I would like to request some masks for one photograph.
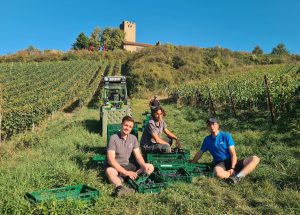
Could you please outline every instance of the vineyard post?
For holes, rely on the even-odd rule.
[[[233,111],[235,118],[237,116],[236,112],[236,108],[234,103],[232,95],[232,90],[231,92],[230,88],[228,84],[229,96],[230,94],[230,99],[232,110]]]
[[[281,75],[280,79],[281,85],[281,92],[280,96],[281,102],[281,109],[284,113],[287,109],[286,106],[286,102],[284,98],[284,85],[285,81],[283,77]]]
[[[269,90],[269,86],[267,76],[266,74],[264,77],[266,88],[267,95],[268,107],[270,111],[272,123],[275,124],[276,122],[275,112],[273,107],[273,103],[271,98]]]
[[[209,97],[209,102],[210,106],[208,107],[212,107],[209,109],[211,110],[213,115],[216,116],[216,114],[213,100],[211,94],[210,88],[207,86]]]

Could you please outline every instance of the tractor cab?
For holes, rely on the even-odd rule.
[[[132,116],[132,112],[129,104],[128,99],[126,83],[126,76],[106,76],[103,80],[104,83],[102,91],[102,99],[100,109],[100,120],[101,124],[102,136],[106,136],[110,131],[107,129],[108,125],[119,124],[123,117],[127,115]]]

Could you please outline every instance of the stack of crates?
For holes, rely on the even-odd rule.
[[[214,177],[214,174],[209,165],[205,164],[195,164],[189,163],[190,155],[190,151],[185,149],[178,149],[174,148],[176,149],[172,149],[172,153],[162,154],[147,154],[147,162],[153,164],[155,168],[155,171],[162,180],[169,183],[171,182],[180,181],[187,182],[191,182],[193,176],[199,176]]]
[[[121,129],[121,124],[109,124],[107,127],[107,143],[109,142],[110,138],[113,134],[117,134]],[[135,135],[138,139],[138,125],[139,124],[135,123],[133,128],[131,132],[131,134]]]
[[[153,164],[154,167],[182,167],[185,165],[186,161],[184,155],[180,154],[175,154],[169,153],[171,154],[147,154],[147,162]]]

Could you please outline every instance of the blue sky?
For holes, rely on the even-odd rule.
[[[209,1],[199,0],[153,0],[149,1],[93,0],[73,0],[0,0],[0,55],[14,53],[31,45],[41,50],[52,49],[65,51],[69,50],[79,34],[83,31],[88,37],[94,28],[117,27],[124,20],[136,22],[137,26],[137,42],[153,44],[159,41],[163,44],[168,43],[185,46],[210,47],[219,46],[237,51],[246,51],[251,52],[256,45],[260,46],[265,53],[269,53],[279,43],[284,43],[291,53],[300,54],[300,0],[251,0],[246,1],[230,0],[213,0]]]

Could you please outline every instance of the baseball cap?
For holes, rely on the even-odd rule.
[[[215,118],[210,118],[207,120],[207,124],[214,123],[218,123],[218,120]]]

